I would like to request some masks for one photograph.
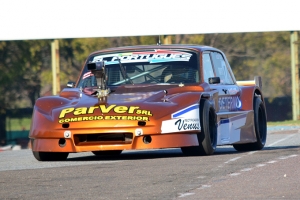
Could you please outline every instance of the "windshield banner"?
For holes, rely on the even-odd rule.
[[[139,62],[158,63],[164,62],[183,61],[189,61],[192,55],[191,53],[176,51],[164,50],[160,50],[158,49],[153,51],[139,52],[128,52],[124,53],[112,54],[103,55],[95,56],[92,62],[99,62],[104,60],[106,65],[114,64],[118,64],[119,62],[118,60],[119,58],[121,63],[135,63]]]

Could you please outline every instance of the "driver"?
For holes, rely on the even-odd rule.
[[[166,82],[171,83],[191,82],[188,79],[188,74],[187,74],[189,71],[189,66],[185,65],[180,65],[176,66],[173,66],[173,69],[171,71],[171,76],[169,80]]]
[[[178,66],[178,67],[172,70],[172,76],[170,80],[167,82],[175,82],[175,83],[184,81],[186,78],[186,73],[188,72],[189,68],[188,66]]]

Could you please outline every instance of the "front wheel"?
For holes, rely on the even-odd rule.
[[[257,141],[253,143],[241,144],[236,144],[232,146],[238,151],[251,151],[260,150],[265,146],[267,135],[267,124],[266,111],[265,106],[263,102],[260,97],[255,97],[254,100],[253,104],[254,106],[254,125]]]
[[[182,147],[181,149],[184,154],[189,156],[200,155],[212,155],[214,152],[216,148],[217,142],[217,119],[215,111],[212,105],[210,105],[209,101],[205,99],[201,99],[200,102],[200,114],[199,112],[200,120],[201,132],[197,134],[197,138],[198,140],[199,146],[186,147]]]
[[[32,151],[35,158],[39,161],[62,161],[66,160],[69,154],[70,153],[64,152],[44,152]]]

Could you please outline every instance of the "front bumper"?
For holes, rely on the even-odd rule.
[[[55,120],[37,111],[34,116],[29,137],[31,141],[32,150],[42,152],[83,152],[94,151],[117,150],[151,149],[164,148],[172,148],[188,146],[197,146],[198,144],[197,134],[201,130],[190,130],[178,132],[176,129],[175,132],[169,132],[162,134],[162,122],[160,121],[168,120],[170,116],[166,116],[158,120],[153,118],[149,121],[121,120],[114,120],[90,121],[66,123],[57,124]]]
[[[95,142],[77,143],[75,142],[74,137],[68,138],[31,138],[32,151],[47,152],[67,152],[71,153],[80,152],[112,150],[128,150],[149,149],[168,148],[172,148],[188,146],[197,146],[198,142],[196,133],[189,133],[185,132],[185,133],[159,134],[149,135],[133,136],[131,143],[126,142],[120,143],[122,142],[113,142],[105,141],[107,142],[99,141],[100,142],[94,141]]]

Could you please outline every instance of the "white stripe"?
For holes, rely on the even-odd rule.
[[[235,157],[237,158],[233,158],[225,162],[226,163],[232,162],[237,160],[241,158],[242,157]]]
[[[291,135],[290,135],[286,137],[271,144],[266,147],[269,147],[274,146],[274,145],[286,140],[294,136],[295,134]]]
[[[203,185],[199,188],[196,189],[203,189],[210,188],[212,186],[210,185]]]
[[[247,171],[251,171],[253,169],[251,168],[245,168],[240,171],[246,172]]]
[[[280,157],[279,159],[283,160],[286,159],[298,156],[296,155],[289,155],[291,156]]]
[[[181,194],[179,197],[179,198],[187,196],[194,195],[196,193],[183,193],[185,194]]]

